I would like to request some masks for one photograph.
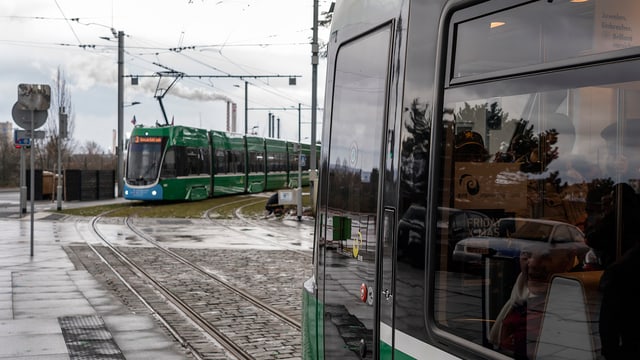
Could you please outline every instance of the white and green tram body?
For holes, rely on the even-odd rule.
[[[303,359],[599,359],[616,351],[638,358],[628,336],[639,338],[637,328],[614,325],[636,322],[626,310],[626,320],[612,319],[640,286],[637,281],[625,281],[617,301],[608,301],[599,279],[632,247],[640,211],[635,211],[640,183],[640,37],[640,3],[634,0],[487,0],[345,0],[334,3],[329,40],[314,242],[313,277],[303,284]],[[535,256],[559,263],[542,274],[526,276]],[[606,239],[594,238],[601,219],[609,219]],[[519,223],[535,224],[541,235],[527,236]],[[517,305],[521,310],[521,320],[510,317]],[[513,228],[498,228],[498,224],[512,224]]]

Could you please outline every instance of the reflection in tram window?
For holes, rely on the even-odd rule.
[[[373,341],[375,291],[377,286],[375,275],[378,224],[377,213],[378,190],[380,178],[380,143],[371,140],[381,138],[384,115],[384,106],[358,106],[358,104],[383,104],[385,93],[389,29],[385,28],[345,46],[339,53],[337,68],[341,75],[336,78],[334,114],[331,138],[346,146],[333,148],[328,165],[328,187],[331,195],[322,206],[323,245],[320,249],[319,261],[325,272],[318,277],[319,288],[325,290],[321,297],[324,303],[324,350],[326,359],[352,359],[371,358],[374,350]],[[370,60],[364,68],[360,60],[363,56]]]
[[[457,144],[453,148],[445,147],[441,162],[446,171],[442,181],[440,206],[482,213],[498,224],[500,219],[513,218],[540,220],[537,230],[542,231],[547,224],[570,224],[572,232],[549,234],[544,242],[538,242],[549,256],[565,256],[565,239],[579,239],[582,250],[574,252],[570,265],[545,276],[542,287],[548,291],[552,276],[590,268],[585,262],[593,253],[585,242],[585,233],[603,206],[591,205],[590,192],[604,184],[626,183],[636,186],[640,180],[640,134],[635,133],[640,129],[640,83],[620,84],[605,84],[576,88],[566,88],[545,92],[495,93],[500,86],[486,87],[486,98],[452,100],[446,103],[447,114],[442,129],[447,140]],[[528,358],[535,356],[535,349],[548,349],[551,344],[538,342],[543,338],[538,329],[526,326],[516,338],[524,339],[520,348],[513,348],[500,343],[504,338],[494,334],[493,345],[489,335],[492,324],[505,318],[500,311],[518,294],[517,302],[527,305],[535,295],[517,282],[522,275],[515,255],[521,240],[514,240],[523,231],[516,228],[502,234],[495,231],[459,241],[455,249],[440,240],[436,243],[440,250],[455,253],[450,261],[440,263],[436,286],[439,292],[458,294],[460,302],[436,302],[436,312],[439,325],[471,341],[492,346],[506,354]],[[592,318],[597,319],[599,296],[593,296],[584,300]],[[456,149],[470,148],[473,144],[475,153],[455,154]],[[544,297],[535,297],[544,301],[536,306],[543,312],[547,304]],[[597,335],[598,325],[594,320],[588,330]],[[452,90],[447,94],[449,99],[458,99],[458,92]],[[639,189],[626,185],[634,197]],[[544,336],[545,341],[561,341],[556,337]],[[615,248],[615,239],[607,239],[611,247]],[[595,347],[599,349],[599,337],[595,336]],[[468,255],[455,257],[457,250]],[[527,231],[531,236],[536,230],[530,227]],[[608,233],[616,234],[614,224]],[[554,233],[563,228],[556,225]],[[438,222],[447,220],[439,216]]]
[[[639,199],[640,177],[640,4],[637,0],[549,1],[512,1],[388,0],[336,2],[329,44],[314,259],[316,273],[305,285],[305,325],[303,341],[309,352],[305,359],[447,359],[451,358],[582,359],[640,358],[639,350],[626,344],[640,344],[639,317],[633,292],[638,292],[637,244],[628,251],[640,215],[628,205]],[[616,326],[621,315],[634,326]]]

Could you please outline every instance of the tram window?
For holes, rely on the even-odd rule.
[[[224,174],[228,172],[229,163],[226,155],[227,153],[225,150],[217,149],[215,151],[215,161],[214,174]]]
[[[287,170],[285,168],[285,162],[284,160],[286,156],[284,153],[273,153],[269,155],[269,158],[267,164],[269,173],[270,172],[281,171]]]
[[[289,171],[297,171],[298,169],[298,154],[293,154],[289,156]]]
[[[229,151],[229,157],[230,165],[229,172],[234,173],[244,173],[245,171],[245,163],[244,152],[235,150],[231,151]]]
[[[162,166],[161,173],[161,177],[166,178],[172,178],[176,176],[176,167],[175,152],[173,147],[167,150],[165,154],[164,159]]]
[[[190,176],[204,174],[209,174],[210,170],[210,162],[208,150],[202,148],[179,146],[174,146],[167,152],[171,151],[175,157],[175,163],[174,167],[176,172],[176,176]]]
[[[634,36],[636,24],[632,21],[638,19],[638,6],[636,0],[617,0],[615,1],[532,1],[523,5],[457,23],[454,44],[455,59],[453,63],[452,78],[458,78],[504,70],[513,69],[612,52],[617,52],[640,45],[640,37]]]
[[[324,345],[325,359],[353,359],[372,358],[376,347],[373,342],[375,322],[375,294],[379,290],[376,281],[376,250],[380,245],[377,241],[377,235],[380,224],[377,215],[377,206],[381,159],[384,158],[383,145],[385,114],[384,100],[387,94],[387,79],[391,32],[388,26],[342,46],[337,55],[335,80],[333,91],[333,109],[330,129],[332,142],[332,149],[326,170],[328,174],[328,198],[320,205],[325,227],[319,257],[319,266],[325,274],[318,275],[319,289],[328,289],[320,296],[324,302],[323,330],[326,335]],[[307,170],[309,161],[303,156],[301,165]]]
[[[162,143],[152,142],[132,142],[129,150],[127,162],[127,172],[126,176],[129,181],[138,182],[142,181],[146,184],[156,181],[160,167],[160,163],[162,155],[162,151],[165,141],[164,138]]]
[[[250,151],[249,154],[249,166],[250,172],[264,172],[265,170],[264,157],[264,153],[262,152]]]
[[[200,170],[199,174],[211,174],[211,164],[210,153],[208,148],[199,148],[199,156]]]
[[[635,199],[640,188],[640,75],[632,70],[639,62],[627,62],[590,68],[580,68],[513,79],[446,89],[442,131],[443,143],[455,146],[442,146],[440,164],[444,175],[440,178],[439,206],[486,214],[495,224],[484,231],[455,239],[445,232],[446,241],[438,238],[436,254],[447,253],[447,258],[439,257],[435,286],[435,316],[438,326],[471,341],[491,347],[507,355],[530,358],[555,346],[572,346],[569,328],[577,323],[557,323],[553,329],[556,335],[546,334],[542,322],[554,315],[544,311],[559,306],[574,306],[579,315],[575,322],[599,316],[599,297],[590,292],[586,283],[576,297],[550,297],[552,275],[566,277],[588,267],[590,248],[584,239],[604,212],[601,205],[602,193],[610,193],[615,184],[626,184],[632,191],[631,199]],[[593,347],[576,344],[571,357],[595,357],[601,346],[596,320],[588,324],[578,335],[584,336]],[[538,318],[531,318],[531,298],[522,294],[534,294],[530,281],[524,281],[522,263],[531,265],[533,261],[545,264],[536,270]],[[619,253],[624,253],[632,240],[620,229],[613,228],[605,240],[586,237],[586,241],[610,241],[618,237],[622,239]],[[504,319],[516,304],[529,304],[526,319]],[[621,65],[627,81],[618,83],[610,81]],[[512,330],[521,332],[508,340],[518,342],[514,348],[505,342]],[[515,328],[520,320],[529,324],[525,327]],[[450,220],[439,216],[439,224]],[[595,312],[586,314],[582,307]],[[454,293],[456,302],[449,301]],[[510,327],[502,324],[511,320]]]

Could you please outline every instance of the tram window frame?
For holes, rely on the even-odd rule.
[[[329,344],[326,337],[324,346],[325,357],[350,359],[375,357],[379,328],[375,321],[377,314],[373,305],[377,298],[376,251],[381,222],[376,205],[379,195],[379,177],[370,176],[374,171],[379,172],[382,144],[373,145],[372,139],[382,139],[384,129],[379,124],[387,121],[387,105],[384,101],[389,94],[390,60],[392,45],[393,26],[391,22],[386,22],[341,44],[334,61],[336,70],[331,91],[332,110],[329,121],[333,142],[338,136],[350,139],[348,148],[333,147],[329,154],[327,169],[328,187],[336,190],[325,192],[326,197],[319,200],[319,216],[324,219],[322,226],[326,232],[323,239],[337,246],[321,246],[318,255],[318,266],[324,269],[318,276],[319,292],[318,296],[327,306],[321,320],[321,327],[342,333],[341,327],[350,335],[343,342],[337,341]],[[349,105],[355,103],[373,104],[354,116]],[[302,154],[300,167],[309,169],[309,162],[306,154]],[[352,351],[360,345],[363,352]],[[325,266],[328,262],[335,262],[335,266]],[[358,279],[355,283],[348,278]],[[363,62],[363,58],[373,60]],[[353,131],[359,127],[363,131]],[[344,143],[343,138],[336,143]],[[334,323],[333,319],[343,319]],[[370,126],[372,122],[379,126]]]
[[[625,58],[632,57],[638,52],[640,45],[614,50],[595,51],[590,54],[583,54],[572,57],[564,58],[523,66],[516,66],[509,68],[503,68],[476,74],[461,76],[455,76],[455,69],[458,56],[456,49],[461,25],[480,19],[487,16],[537,3],[554,5],[554,1],[541,1],[523,0],[516,3],[508,0],[500,0],[483,3],[457,10],[449,18],[447,45],[447,66],[445,70],[445,87],[460,85],[500,78],[537,73],[544,70],[551,70],[574,66],[580,66],[599,63],[603,61],[620,60]]]
[[[480,4],[462,9],[450,8],[450,12],[442,15],[446,22],[443,28],[449,30],[442,33],[449,40],[440,49],[443,61],[443,76],[437,90],[435,114],[445,114],[446,105],[454,100],[463,101],[470,99],[468,94],[474,94],[480,99],[484,97],[481,89],[491,87],[510,90],[493,92],[502,96],[510,94],[542,93],[557,89],[573,89],[612,85],[617,86],[630,81],[639,83],[640,79],[629,79],[629,73],[640,64],[638,47],[606,52],[534,65],[499,70],[478,75],[466,76],[462,78],[453,78],[453,63],[455,59],[455,38],[457,34],[456,24],[465,19],[476,18],[498,9],[495,4],[502,6],[514,5],[503,1],[497,1]],[[496,352],[480,343],[464,338],[452,327],[440,328],[436,302],[443,294],[436,295],[436,272],[440,270],[436,255],[437,251],[432,251],[429,260],[432,274],[428,278],[428,304],[427,323],[435,335],[468,348],[490,357],[496,356]],[[440,176],[431,178],[431,188],[435,190],[434,199],[438,206],[442,205],[445,162],[456,163],[452,160],[445,160],[445,150],[438,145],[434,149],[435,166],[439,169]],[[438,133],[444,133],[441,123],[436,129]],[[436,239],[433,234],[436,231],[432,227],[430,237]],[[515,6],[531,3],[524,1]],[[451,93],[459,96],[447,98]],[[436,244],[431,244],[432,248],[436,248]],[[447,139],[443,135],[442,142]],[[439,220],[436,214],[434,220]]]

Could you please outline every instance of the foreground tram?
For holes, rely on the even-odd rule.
[[[256,193],[294,187],[309,185],[310,146],[282,140],[243,135],[214,130],[210,131],[191,127],[170,125],[150,127],[135,126],[130,138],[126,166],[123,193],[124,198],[130,200],[159,201],[193,201],[233,194]]]
[[[420,0],[336,1],[329,42],[312,277],[303,286],[303,359],[640,359],[638,296],[640,267],[637,225],[640,221],[640,2],[633,0],[552,0],[530,1]]]

